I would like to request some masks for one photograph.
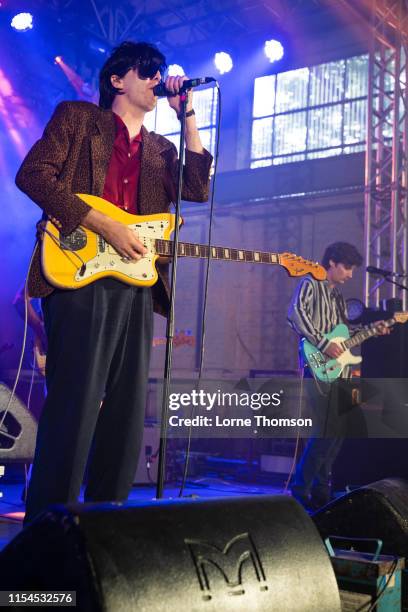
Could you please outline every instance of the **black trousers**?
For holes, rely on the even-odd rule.
[[[338,380],[330,385],[322,383],[318,386],[312,378],[306,374],[305,379],[307,396],[313,410],[314,434],[309,440],[297,467],[291,487],[292,493],[306,500],[310,494],[314,500],[322,505],[330,501],[331,485],[331,473],[333,464],[341,449],[346,431],[347,421],[351,405],[351,398],[346,391],[342,391],[343,380]]]
[[[153,315],[151,292],[149,288],[131,287],[113,279],[104,279],[75,291],[56,291],[43,300],[44,318],[48,339],[46,378],[48,393],[39,423],[35,456],[26,505],[26,523],[30,521],[50,504],[77,502],[91,446],[92,451],[88,464],[88,479],[84,501],[122,501],[126,499],[132,484],[137,465],[143,433],[150,353],[152,341]]]

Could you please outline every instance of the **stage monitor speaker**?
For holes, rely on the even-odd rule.
[[[298,611],[341,612],[339,593],[329,557],[313,522],[300,505],[288,496],[259,496],[208,500],[156,501],[135,506],[115,504],[70,506],[53,509],[24,529],[0,554],[0,590],[76,591],[76,611],[130,612],[134,611],[167,612],[193,611],[198,612],[287,612]]]
[[[313,516],[316,525],[322,537],[325,538],[330,535],[365,538],[375,538],[383,540],[383,553],[408,557],[408,481],[401,479],[394,478],[381,480],[360,488],[339,498],[322,509]]]
[[[33,460],[37,430],[37,422],[18,397],[14,395],[4,419],[4,415],[8,405],[11,393],[10,389],[5,385],[0,383],[0,423],[3,422],[0,428],[0,463],[15,462],[19,461],[28,463]]]

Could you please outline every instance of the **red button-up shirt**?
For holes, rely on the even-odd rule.
[[[118,115],[114,113],[114,117],[116,124],[116,134],[108,170],[105,181],[103,197],[110,202],[132,214],[138,214],[138,192],[141,164],[142,136],[141,132],[131,140],[126,125]]]

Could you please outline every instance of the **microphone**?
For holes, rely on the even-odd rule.
[[[177,94],[167,90],[164,83],[162,82],[157,85],[153,88],[153,92],[155,96],[162,97],[173,97],[182,93],[188,90],[211,82],[215,82],[216,79],[212,77],[201,77],[184,81],[180,90]]]
[[[386,270],[372,266],[368,266],[366,269],[367,272],[373,274],[386,277],[389,276],[400,277],[405,276],[402,274],[394,273],[394,272],[387,270]]]

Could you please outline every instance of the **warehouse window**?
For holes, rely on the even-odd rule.
[[[251,152],[251,168],[361,151],[365,150],[368,77],[368,54],[255,79],[254,88]]]

